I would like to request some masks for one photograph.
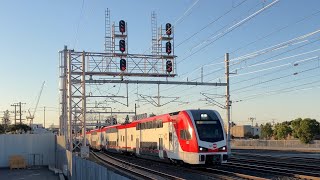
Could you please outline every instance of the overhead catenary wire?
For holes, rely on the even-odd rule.
[[[233,7],[218,17],[214,19],[207,24],[199,30],[197,31],[187,38],[183,40],[174,47],[177,48],[181,45],[185,43],[195,36],[199,34],[201,32],[206,29],[219,20],[231,12],[236,8],[241,5],[248,0],[244,0],[234,7]]]
[[[319,11],[314,12],[298,20],[288,24],[280,27],[273,31],[247,44],[236,49],[231,51],[230,54],[234,54],[234,53],[239,51],[239,50],[243,49],[264,39],[271,36],[272,35],[281,31],[293,25],[300,23],[313,17],[320,13],[320,9]],[[225,56],[224,55],[217,57],[210,61],[210,62],[214,62],[223,58]],[[224,64],[224,62],[219,62],[221,63],[213,63],[212,65]],[[201,65],[201,66],[197,67],[195,71],[201,69],[202,66],[204,66],[205,65]],[[187,73],[187,75],[192,74],[187,72],[179,76],[185,76]],[[209,65],[211,65],[210,63]]]
[[[269,5],[263,8],[249,16],[241,21],[240,21],[232,26],[227,30],[229,30],[238,26],[238,25],[242,25],[240,24],[244,23],[252,18],[264,10],[271,6],[275,3],[279,1],[276,1],[269,4]],[[180,60],[179,64],[181,62]]]
[[[204,43],[207,43],[206,46],[207,44],[206,48],[213,43],[234,30],[247,22],[251,19],[259,14],[265,10],[271,7],[275,4],[279,2],[281,0],[275,0],[266,6],[262,8],[254,13],[243,19],[234,24],[230,27],[214,36],[213,35],[209,37],[210,39],[210,41],[206,40],[203,42],[197,45],[197,46]],[[201,48],[203,49],[197,49],[199,50],[195,51],[189,55],[184,58],[180,60],[178,64],[184,61],[199,52],[205,49],[205,48]],[[211,41],[212,37],[217,38]]]

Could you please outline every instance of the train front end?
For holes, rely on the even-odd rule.
[[[194,128],[195,133],[197,141],[198,164],[204,164],[209,165],[226,163],[228,159],[226,134],[224,128],[222,119],[217,111],[211,110],[187,110],[188,113]]]

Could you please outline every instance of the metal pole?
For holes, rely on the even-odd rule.
[[[22,115],[21,106],[21,102],[19,102],[19,106],[20,116],[20,124],[22,124]]]
[[[127,107],[129,107],[129,103],[128,94],[129,96],[128,88],[128,84],[126,84],[126,89],[127,93],[126,91],[127,95]]]
[[[160,107],[160,84],[158,84],[158,93],[157,100],[158,98],[158,103],[157,107]]]
[[[231,155],[231,137],[230,133],[231,129],[230,114],[230,105],[231,107],[230,100],[230,92],[229,85],[230,87],[229,76],[229,53],[226,53],[225,56],[226,75],[226,85],[227,83],[226,90],[226,115],[228,126],[228,131],[227,144],[228,154]]]
[[[85,148],[86,144],[86,95],[85,82],[86,84],[85,79],[85,74],[86,76],[85,72],[86,72],[85,64],[86,66],[85,61],[85,53],[83,50],[82,65],[82,70],[83,74],[82,75],[82,108],[83,112],[82,110],[83,122],[83,128],[82,132],[83,136],[83,142],[82,144]]]
[[[15,126],[16,124],[16,105],[14,106],[15,108],[15,119],[14,117],[15,121]]]
[[[72,92],[71,87],[72,89],[71,82],[71,75],[72,71],[71,66],[72,61],[71,54],[71,53],[72,52],[68,51],[68,61],[67,59],[68,67],[68,74],[67,72],[68,78],[68,94],[67,98],[68,108],[68,117],[69,125],[68,130],[69,142],[69,151],[71,151],[71,153],[73,149],[73,145],[72,128]],[[69,166],[71,166],[70,163]]]
[[[44,129],[45,127],[45,109],[46,109],[44,105]]]

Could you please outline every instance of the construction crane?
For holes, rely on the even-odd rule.
[[[29,120],[30,120],[30,127],[33,123],[33,120],[35,116],[35,113],[37,109],[41,95],[45,84],[45,80],[42,84],[39,94],[38,93],[36,104],[33,112],[31,115],[30,108],[28,110],[29,116],[25,117]]]

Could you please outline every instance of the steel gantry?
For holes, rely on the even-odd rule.
[[[115,98],[127,98],[127,103],[119,103],[129,107],[128,98],[128,84],[154,84],[158,85],[158,95],[147,97],[143,95],[139,94],[145,101],[149,102],[153,101],[155,106],[159,107],[168,103],[160,104],[160,98],[167,98],[160,95],[159,85],[163,84],[167,84],[201,86],[226,86],[226,83],[191,82],[175,81],[169,81],[168,79],[176,76],[177,70],[174,51],[171,47],[174,42],[173,28],[168,22],[165,28],[156,28],[156,17],[154,13],[152,15],[152,54],[130,54],[127,47],[128,43],[127,39],[128,37],[127,26],[125,32],[121,32],[120,25],[113,23],[112,27],[106,27],[105,40],[105,52],[94,52],[76,51],[69,49],[65,46],[63,50],[59,52],[60,88],[60,135],[64,135],[67,145],[67,149],[71,151],[80,151],[82,157],[88,157],[89,153],[86,140],[86,132],[88,126],[100,126],[105,123],[98,122],[96,123],[86,116],[92,114],[98,114],[100,119],[100,114],[108,114],[110,113],[101,109],[110,108],[111,110],[111,115],[124,114],[134,114],[136,111],[131,111],[113,112],[111,106],[100,106],[96,105],[92,107],[86,105],[90,105],[90,99],[100,99],[98,98],[110,99],[114,102],[119,102]],[[118,84],[122,83],[126,84],[127,95],[123,96],[112,94],[104,94],[96,95],[86,91],[86,84],[92,84],[98,85],[115,83]],[[147,77],[165,78],[165,81],[156,81],[140,80]],[[106,14],[106,26],[111,26],[110,21],[110,13],[107,9]],[[139,77],[139,80],[127,79],[123,78],[127,76],[134,77]],[[125,41],[125,50],[121,49],[120,41]],[[121,68],[121,60],[125,59],[125,68]],[[175,99],[171,102],[178,102],[178,97],[169,97]],[[155,101],[151,98],[158,98],[158,102]],[[166,51],[162,50],[165,43]],[[103,77],[108,77],[108,79],[103,79]],[[171,33],[167,33],[169,29]],[[168,43],[170,47],[168,50]]]

